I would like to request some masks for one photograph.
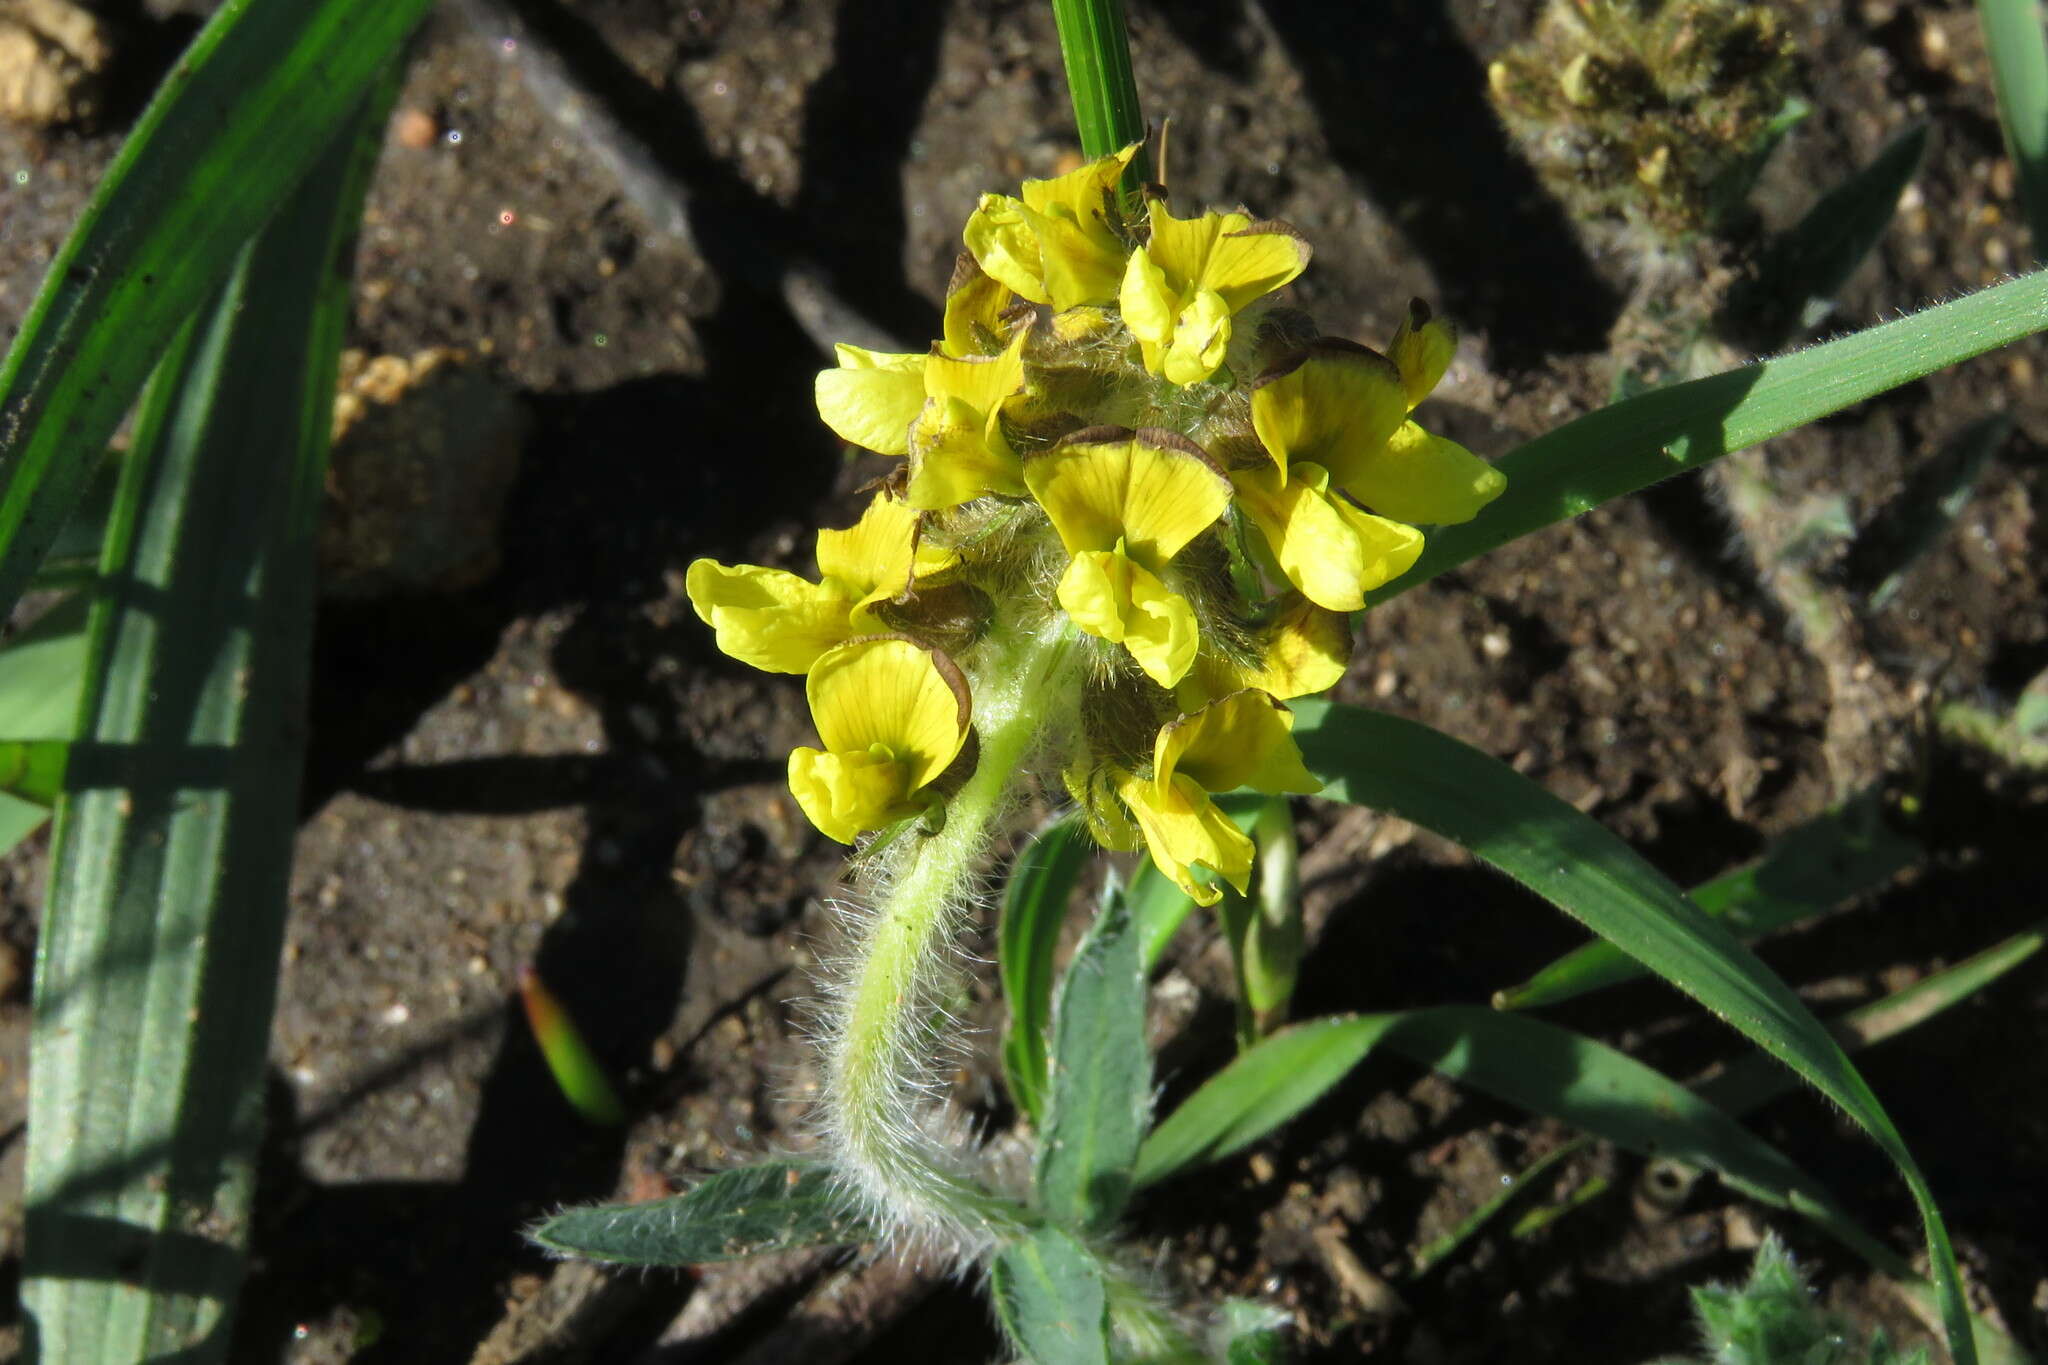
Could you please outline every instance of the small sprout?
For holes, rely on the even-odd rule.
[[[564,1095],[580,1115],[595,1125],[614,1127],[625,1123],[628,1115],[604,1071],[561,1004],[547,988],[531,965],[522,967],[519,976],[520,991],[527,1018],[550,1072]]]

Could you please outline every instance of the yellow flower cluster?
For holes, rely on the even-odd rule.
[[[1006,640],[1076,631],[1075,715],[1046,714],[1042,768],[1059,771],[1105,844],[1148,848],[1157,865],[1200,901],[1220,894],[1193,874],[1197,864],[1244,889],[1253,846],[1209,798],[1242,785],[1269,792],[1313,792],[1281,700],[1327,689],[1347,667],[1350,613],[1418,557],[1424,525],[1466,521],[1505,486],[1493,467],[1409,418],[1447,369],[1456,338],[1416,302],[1385,353],[1329,337],[1269,297],[1305,269],[1310,248],[1291,228],[1232,212],[1175,218],[1158,191],[1131,214],[1118,188],[1135,147],[1054,179],[1024,182],[1021,198],[987,194],[968,221],[939,341],[925,354],[883,354],[843,345],[815,387],[822,419],[849,443],[904,460],[851,529],[818,534],[816,582],[782,570],[696,561],[687,577],[691,600],[728,654],[769,671],[802,672],[824,749],[798,749],[789,762],[792,792],[819,829],[841,841],[929,812],[973,765],[977,670],[1001,666]]]

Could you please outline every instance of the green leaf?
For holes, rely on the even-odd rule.
[[[1770,242],[1759,265],[1758,281],[1748,293],[1747,310],[1767,319],[1774,340],[1781,340],[1796,330],[1815,326],[1825,319],[1844,285],[1878,242],[1894,216],[1900,197],[1920,169],[1927,143],[1929,126],[1919,122],[1894,137],[1869,164],[1829,191],[1793,227]]]
[[[1287,1314],[1268,1304],[1246,1299],[1228,1299],[1221,1307],[1217,1324],[1218,1334],[1223,1344],[1224,1365],[1281,1365],[1286,1359],[1286,1328],[1290,1320]]]
[[[1698,380],[1667,386],[1589,414],[1520,447],[1497,462],[1508,481],[1504,494],[1469,523],[1432,530],[1416,566],[1371,596],[1376,605],[1501,545],[1835,412],[1943,368],[2048,328],[2048,271],[2037,272],[1834,341]]]
[[[2035,258],[2048,257],[2048,41],[2038,0],[1978,0],[1978,10],[1996,93],[2001,125],[2018,174],[2020,195],[2032,235]]]
[[[1053,0],[1053,11],[1084,156],[1092,160],[1115,152],[1146,137],[1132,66],[1122,0]],[[1143,148],[1124,177],[1124,189],[1131,192],[1151,178],[1148,154]]]
[[[38,740],[34,741],[0,741],[0,792],[47,807],[54,805],[63,788],[66,766],[71,746],[66,741]]]
[[[23,739],[71,739],[77,732],[80,691],[87,655],[87,626],[91,595],[75,592],[38,617],[29,628],[0,651],[0,734]]]
[[[314,588],[314,548],[355,230],[397,73],[357,107],[329,148],[307,159],[305,183],[243,254],[227,287],[170,341],[155,333],[70,334],[69,368],[38,382],[34,442],[106,381],[92,356],[162,356],[118,490],[90,632],[80,723],[58,812],[35,986],[22,1297],[43,1361],[171,1359],[198,1365],[223,1358],[244,1261],[302,758]],[[177,183],[191,165],[168,161],[171,187],[209,213],[238,213],[243,190],[210,201],[206,181]],[[134,291],[89,273],[78,294],[125,308]],[[367,30],[371,49],[384,18],[361,11],[346,41]],[[274,155],[266,149],[244,170],[260,182]],[[333,97],[323,87],[294,97],[317,108]],[[250,108],[232,95],[208,119]],[[96,452],[102,436],[73,436]],[[171,216],[191,229],[189,208]]]
[[[1144,1035],[1145,986],[1136,937],[1122,895],[1112,893],[1067,968],[1054,1012],[1050,1103],[1037,1166],[1036,1187],[1039,1209],[1059,1223],[1082,1230],[1098,1230],[1113,1222],[1128,1199],[1134,1165],[1151,1110],[1151,1062]]]
[[[1151,1131],[1142,1146],[1133,1178],[1140,1189],[1194,1166],[1215,1162],[1255,1142],[1309,1106],[1351,1071],[1400,1015],[1326,1017],[1283,1029],[1246,1050],[1200,1087]]]
[[[998,966],[1011,1021],[1001,1049],[1005,1078],[1014,1101],[1035,1126],[1042,1126],[1047,1076],[1046,1037],[1051,1011],[1055,951],[1071,899],[1092,842],[1078,817],[1068,817],[1040,833],[1019,854],[1005,886],[998,935]]]
[[[197,36],[137,123],[48,274],[0,370],[0,614],[9,611],[77,505],[110,439],[175,332],[206,305],[235,267],[237,255],[321,158],[426,10],[431,0],[227,0]]]
[[[1882,793],[1871,790],[1778,837],[1759,860],[1694,888],[1689,896],[1700,909],[1746,940],[1816,914],[1882,885],[1925,855],[1919,844],[1897,833],[1885,822]],[[1598,939],[1544,967],[1523,984],[1498,992],[1492,1001],[1496,1009],[1525,1009],[1545,1006],[1644,975],[1644,968],[1614,945]]]
[[[1040,1227],[1024,1239],[1009,1246],[995,1260],[991,1273],[991,1287],[1000,1323],[1023,1359],[1038,1365],[1108,1365],[1108,1293],[1094,1257],[1068,1233],[1055,1227]]]
[[[682,1195],[639,1203],[571,1208],[545,1218],[525,1233],[529,1240],[552,1253],[617,1264],[653,1267],[677,1267],[732,1260],[766,1252],[862,1242],[873,1234],[852,1212],[825,1167],[802,1162],[765,1162],[709,1176]]]
[[[1868,1132],[1901,1172],[1921,1214],[1951,1350],[1960,1362],[1975,1362],[1952,1247],[1925,1179],[1882,1107],[1835,1041],[1781,980],[1612,833],[1503,763],[1416,722],[1327,702],[1295,702],[1295,734],[1309,770],[1326,781],[1323,795],[1391,812],[1453,840],[1576,918],[1687,993],[1817,1087]]]
[[[1872,610],[1882,609],[1896,595],[1913,565],[1938,543],[1972,499],[1982,475],[2013,430],[2012,418],[1996,414],[1975,421],[1951,437],[1928,465],[1912,474],[1905,489],[1876,517],[1854,546],[1852,568],[1857,580],[1877,583],[1867,601]]]

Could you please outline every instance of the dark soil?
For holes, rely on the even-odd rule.
[[[330,603],[319,621],[311,759],[273,1058],[271,1129],[238,1361],[432,1361],[994,1359],[1001,1348],[970,1289],[800,1257],[771,1266],[616,1279],[552,1265],[520,1243],[521,1225],[562,1203],[656,1194],[750,1153],[800,1143],[809,1065],[796,1020],[840,860],[787,798],[781,761],[807,734],[800,685],[720,657],[681,592],[694,556],[807,568],[810,527],[847,521],[872,464],[845,462],[810,410],[819,353],[776,287],[799,256],[851,307],[909,344],[927,336],[974,196],[1059,167],[1076,144],[1046,5],[584,0],[527,12],[523,42],[490,7],[448,8],[422,34],[363,232],[354,344],[376,355],[452,346],[525,397],[534,422],[487,582]],[[2040,915],[2047,778],[1946,743],[1910,743],[1924,701],[2006,701],[2048,662],[2040,453],[2048,422],[2034,343],[1939,374],[1770,445],[1766,460],[1789,505],[1827,494],[1867,527],[1954,432],[1989,411],[2010,411],[2017,429],[1955,525],[1860,635],[1880,706],[1802,641],[1708,482],[1671,485],[1498,552],[1370,614],[1340,695],[1431,723],[1500,757],[1615,828],[1682,883],[1715,875],[1828,804],[1841,781],[1844,724],[1885,738],[1894,785],[1923,784],[1930,862],[1883,894],[1769,945],[1765,956],[1826,1013],[1872,998],[2019,930]],[[1146,111],[1172,120],[1172,176],[1181,205],[1242,202],[1309,235],[1317,255],[1295,293],[1330,332],[1383,343],[1412,295],[1459,320],[1468,341],[1428,415],[1440,429],[1492,455],[1605,401],[1609,348],[1650,267],[1621,234],[1576,222],[1543,191],[1484,103],[1486,62],[1533,24],[1532,0],[1133,4],[1132,26]],[[1596,1173],[1617,1189],[1519,1239],[1500,1220],[1422,1277],[1407,1259],[1569,1133],[1389,1060],[1372,1062],[1273,1143],[1144,1199],[1130,1228],[1202,1297],[1250,1293],[1289,1309],[1306,1359],[1638,1361],[1687,1346],[1686,1286],[1739,1275],[1762,1227],[1788,1236],[1833,1302],[1902,1336],[1925,1335],[1880,1278],[1807,1226],[1703,1180],[1673,1209],[1632,1198],[1642,1163],[1597,1147],[1561,1167],[1556,1198]],[[2028,257],[1971,5],[1791,3],[1812,105],[1764,183],[1762,218],[1781,225],[1913,119],[1932,123],[1932,152],[1897,222],[1827,325],[1845,331],[1998,279]],[[1867,1057],[1867,1072],[1942,1198],[1979,1305],[2033,1349],[2047,1348],[2048,979],[2030,962],[1988,993]],[[1558,913],[1399,822],[1303,803],[1312,924],[1298,1013],[1484,1001],[1580,938]],[[0,130],[0,315],[9,332],[123,130]],[[1821,1102],[1791,1097],[1754,1122],[1895,1248],[1919,1247],[1913,1207],[1881,1155]],[[1666,989],[1637,985],[1555,1013],[1682,1077],[1741,1051],[1738,1039]],[[515,976],[533,963],[622,1083],[635,1118],[623,1131],[588,1127],[563,1104],[520,1017]],[[586,142],[543,109],[552,53],[655,152],[638,173],[690,187],[695,244],[658,229]],[[1229,1013],[1212,933],[1188,930],[1161,994],[1190,1018],[1162,1062],[1168,1104],[1227,1055]],[[26,970],[40,877],[32,849],[5,864],[0,1132],[22,1113]],[[190,20],[135,14],[129,42],[158,53]],[[961,1094],[1006,1117],[982,1073]],[[20,1218],[10,1206],[3,1247],[17,1273]]]

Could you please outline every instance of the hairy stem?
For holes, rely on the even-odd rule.
[[[971,895],[980,857],[1013,805],[1013,789],[1045,732],[1076,713],[1078,671],[1069,628],[1062,618],[1038,632],[992,632],[974,674],[973,717],[980,755],[971,778],[948,800],[943,826],[935,833],[910,835],[894,848],[872,918],[854,948],[830,1030],[825,1104],[831,1155],[867,1214],[883,1227],[956,1253],[976,1255],[1014,1236],[1023,1226],[1022,1211],[985,1191],[964,1172],[929,1104],[935,1086],[928,1025],[940,1004],[953,939]]]

